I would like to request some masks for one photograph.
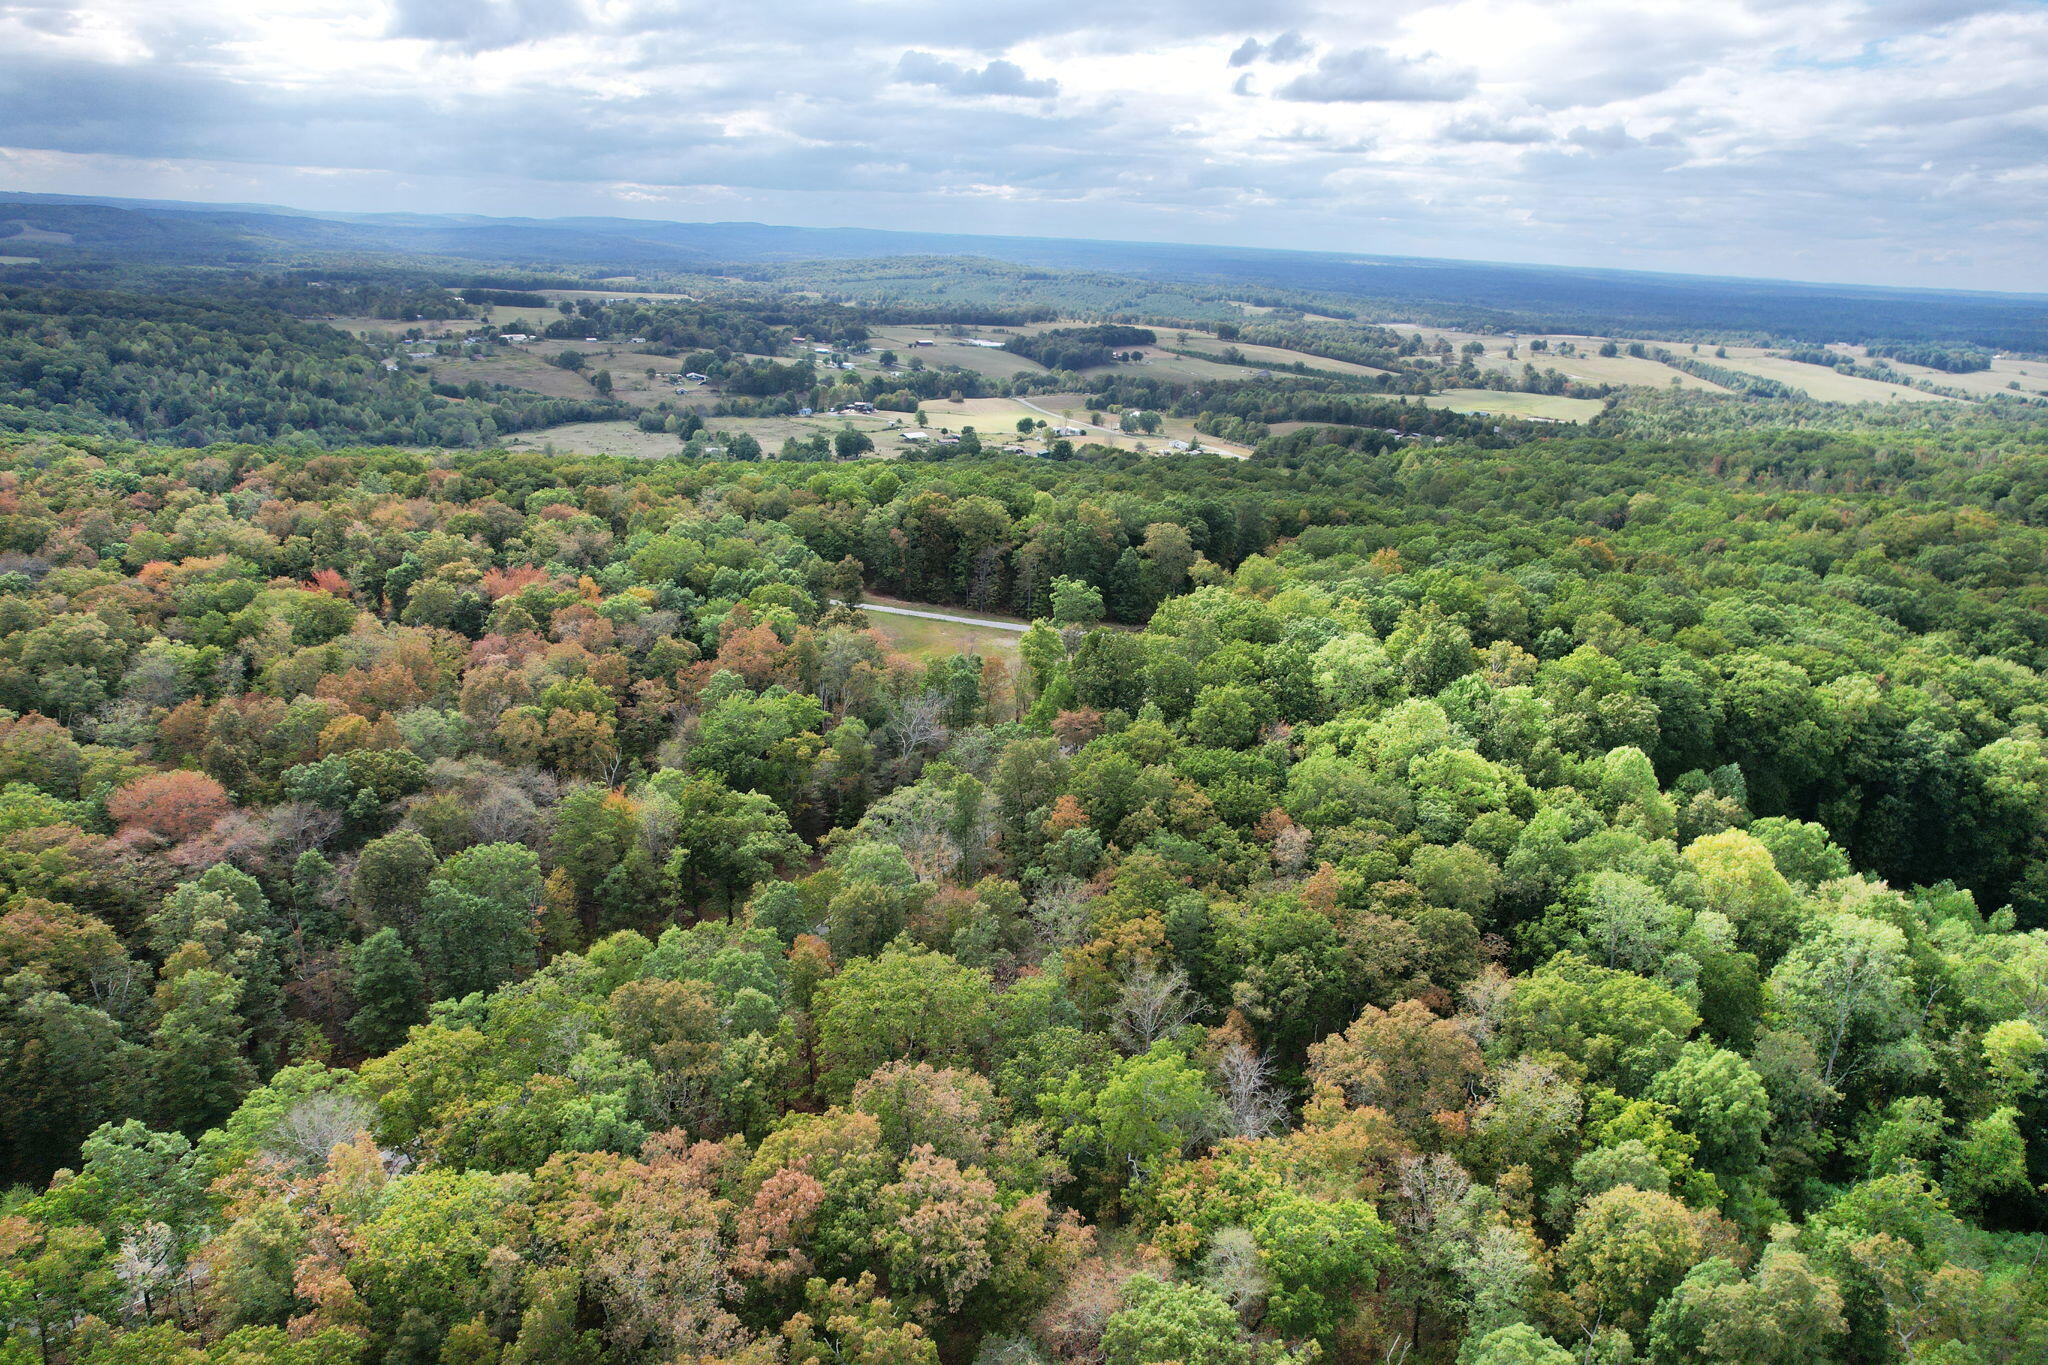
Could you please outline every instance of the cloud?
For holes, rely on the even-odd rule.
[[[2039,76],[2048,58],[2048,5],[2011,0],[1830,0],[1818,10],[1759,0],[1647,10],[1636,0],[1548,0],[1410,0],[1365,42],[1352,7],[1325,0],[1090,0],[871,5],[850,21],[843,0],[272,0],[0,0],[0,182],[14,188],[382,209],[558,215],[619,211],[889,227],[941,214],[960,230],[1183,240],[2018,288],[2048,288],[2038,224],[2048,218],[2048,117]]]
[[[1304,59],[1312,53],[1314,45],[1306,40],[1297,31],[1289,30],[1279,35],[1266,48],[1266,59],[1271,62],[1285,64]]]
[[[1442,125],[1439,135],[1450,141],[1460,143],[1485,143],[1509,145],[1529,145],[1554,141],[1553,134],[1546,127],[1533,121],[1508,119],[1485,113],[1472,113],[1451,120]]]
[[[1293,101],[1358,103],[1375,102],[1454,101],[1476,89],[1477,75],[1471,70],[1437,65],[1433,55],[1420,59],[1401,58],[1378,46],[1326,54],[1312,71],[1297,77],[1278,90],[1279,97]]]
[[[1059,82],[1054,78],[1032,79],[1017,65],[1006,60],[994,59],[978,70],[946,61],[928,52],[913,50],[904,53],[896,66],[895,77],[898,82],[936,87],[958,95],[991,95],[1045,98],[1058,94]]]
[[[1614,123],[1599,127],[1579,126],[1568,134],[1567,140],[1574,145],[1596,151],[1619,151],[1634,145],[1636,141],[1620,123]]]
[[[1287,30],[1266,44],[1248,36],[1229,56],[1228,65],[1232,68],[1242,67],[1263,60],[1278,64],[1287,64],[1299,61],[1312,53],[1314,46],[1295,30]]]
[[[394,0],[389,35],[400,38],[422,39],[474,53],[511,47],[572,31],[588,23],[580,0]]]

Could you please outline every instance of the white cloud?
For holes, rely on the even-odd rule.
[[[913,50],[903,54],[896,67],[895,78],[904,83],[936,87],[958,95],[1000,95],[1048,98],[1058,93],[1059,81],[1050,78],[1034,79],[1027,77],[1023,69],[1010,61],[992,60],[978,70],[947,61],[927,52]]]
[[[1279,97],[1296,101],[1362,103],[1368,102],[1453,101],[1471,93],[1477,84],[1474,71],[1442,64],[1431,55],[1420,59],[1398,56],[1379,46],[1329,53],[1310,71],[1281,86]]]
[[[551,214],[610,212],[1165,239],[2048,290],[2038,224],[2048,220],[2048,7],[2019,0],[1722,0],[1421,0],[1380,17],[1363,43],[1354,0],[992,0],[847,6],[837,0],[280,0],[232,8],[205,0],[0,0],[0,172],[10,188],[294,202],[317,206]]]

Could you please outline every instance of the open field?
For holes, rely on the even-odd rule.
[[[1219,354],[1223,347],[1232,347],[1255,365],[1252,370],[1239,369],[1239,377],[1251,374],[1256,368],[1266,367],[1278,370],[1290,367],[1297,362],[1305,364],[1309,369],[1362,377],[1371,377],[1391,373],[1386,370],[1347,361],[1322,357],[1281,347],[1240,342],[1224,342],[1206,334],[1191,335],[1190,347],[1213,354]]]
[[[1430,395],[1420,400],[1427,405],[1464,413],[1545,419],[1564,422],[1586,421],[1599,413],[1604,405],[1603,401],[1551,395],[1477,389],[1453,389]]]
[[[1723,387],[1687,374],[1651,358],[1626,355],[1602,356],[1597,353],[1601,344],[1612,339],[1621,348],[1630,344],[1630,339],[1563,334],[1517,335],[1483,334],[1404,324],[1385,324],[1402,335],[1419,334],[1431,345],[1444,339],[1456,350],[1475,340],[1487,349],[1474,361],[1481,371],[1519,374],[1524,364],[1532,364],[1540,371],[1554,369],[1572,379],[1595,384],[1648,386],[1659,388],[1679,387],[1725,393]],[[1544,340],[1548,350],[1531,351],[1531,341]],[[1559,347],[1569,345],[1576,354],[1559,354]],[[1513,359],[1506,354],[1510,345],[1517,350]],[[1670,346],[1666,343],[1645,342],[1645,346]]]
[[[667,433],[642,432],[633,422],[611,421],[567,424],[560,426],[516,433],[505,438],[502,444],[510,450],[543,451],[559,454],[589,454],[641,459],[663,459],[679,454],[681,446],[677,438]]]
[[[1059,393],[1017,398],[985,398],[928,402],[923,406],[933,430],[955,430],[971,424],[985,443],[1004,444],[1020,440],[1015,425],[1020,418],[1042,419],[1054,427],[1067,423],[1091,428],[1077,441],[1154,454],[1168,453],[1168,441],[1196,442],[1218,454],[1249,456],[1249,448],[1196,433],[1190,419],[1165,417],[1160,431],[1152,436],[1124,433],[1116,429],[1116,413],[1106,411],[1100,428],[1088,422],[1088,396],[1074,393]],[[1035,439],[1023,443],[1036,449]]]
[[[1892,368],[1907,376],[1980,396],[2048,396],[2048,362],[2022,360],[2006,356],[1995,356],[1989,370],[1957,374],[1891,360],[1887,362]],[[1836,348],[1858,361],[1868,361],[1868,350],[1859,346]],[[2016,389],[2010,386],[2016,382],[2020,386]]]
[[[373,340],[383,340],[399,336],[417,328],[429,337],[465,333],[480,325],[476,318],[403,320],[350,316],[339,316],[315,319],[337,329]]]
[[[592,397],[595,392],[586,376],[603,369],[612,372],[615,398],[649,408],[662,401],[679,399],[671,385],[649,377],[646,371],[671,372],[676,360],[597,343],[538,342],[510,348],[467,348],[447,351],[425,362],[437,381],[463,385],[473,379],[488,384],[498,383],[556,397]],[[568,371],[552,364],[547,359],[567,349],[589,356],[584,371]]]
[[[591,298],[596,299],[627,299],[639,301],[661,301],[684,302],[694,301],[694,295],[640,291],[628,288],[592,290],[546,289],[531,291],[551,300]]]
[[[1016,661],[1022,632],[997,625],[978,626],[959,621],[941,621],[874,610],[865,613],[870,628],[884,636],[895,650],[921,659],[967,653]],[[1015,627],[1029,624],[1017,618],[974,612],[961,608],[905,601],[881,596],[869,596],[863,605],[896,607],[959,617],[974,617]]]
[[[38,264],[40,259],[36,257],[0,255],[0,266],[27,265]]]
[[[1779,358],[1759,348],[1731,348],[1726,359],[1712,358],[1709,362],[1781,382],[1797,389],[1818,401],[1844,403],[1917,401],[1950,402],[1955,400],[1898,385],[1844,375],[1823,367]]]
[[[878,355],[884,351],[896,351],[900,366],[919,358],[929,368],[959,368],[991,378],[1005,379],[1021,374],[1043,374],[1045,368],[1036,362],[1000,349],[966,345],[943,326],[887,325],[871,328],[870,353],[853,358],[858,369],[879,368]],[[969,328],[966,335],[984,340],[1002,341],[1017,333],[1013,329]],[[912,347],[912,341],[929,340],[936,344],[928,347]]]
[[[634,458],[664,459],[679,454],[682,445],[673,434],[642,432],[633,421],[575,423],[513,434],[504,441],[508,449],[541,450],[550,448],[559,453],[588,453]],[[761,443],[765,455],[773,457],[791,437],[830,436],[849,424],[869,435],[876,443],[875,457],[893,458],[902,452],[899,443],[887,435],[896,421],[909,425],[901,413],[869,417],[709,417],[706,424],[710,430],[748,434]]]
[[[1125,373],[1168,381],[1240,380],[1250,378],[1256,369],[1232,365],[1195,356],[1178,355],[1156,346],[1136,348],[1146,357],[1142,362],[1097,367],[1081,372],[1085,374]],[[1313,358],[1297,356],[1288,352],[1275,352],[1289,356],[1288,364],[1296,357],[1313,362]]]
[[[478,350],[474,353],[449,353],[419,363],[427,367],[436,381],[459,385],[475,380],[487,385],[500,384],[553,397],[589,398],[596,392],[582,375],[548,364],[529,349]]]
[[[1646,386],[1660,388],[1677,387],[1714,392],[1727,392],[1722,386],[1686,373],[1656,360],[1624,354],[1610,357],[1597,354],[1598,340],[1588,345],[1580,338],[1576,344],[1581,354],[1558,356],[1554,348],[1561,342],[1575,339],[1556,337],[1546,339],[1553,350],[1532,353],[1525,344],[1518,344],[1518,358],[1509,361],[1503,353],[1482,358],[1489,367],[1518,374],[1524,363],[1534,364],[1539,371],[1554,369],[1574,380],[1602,384]]]

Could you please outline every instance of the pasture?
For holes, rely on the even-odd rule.
[[[503,441],[507,449],[548,450],[563,454],[586,453],[641,459],[663,459],[678,455],[683,447],[676,436],[663,432],[642,432],[634,422],[611,421],[569,424],[513,434]],[[911,424],[901,413],[876,416],[830,417],[707,417],[708,430],[747,434],[761,443],[765,457],[774,457],[788,439],[832,435],[849,424],[869,435],[877,447],[870,458],[895,458],[902,450],[891,434],[893,423]]]
[[[1035,437],[1026,439],[1015,430],[1018,419],[1044,420],[1052,427],[1069,424],[1088,427],[1087,435],[1072,440],[1151,454],[1175,453],[1168,448],[1169,441],[1201,442],[1202,447],[1219,454],[1249,456],[1249,448],[1196,433],[1191,420],[1163,415],[1162,429],[1154,435],[1124,433],[1117,429],[1118,412],[1104,411],[1101,425],[1089,423],[1089,396],[1070,392],[1016,398],[988,398],[930,401],[923,406],[933,430],[955,430],[972,425],[985,444],[1021,443],[1035,450],[1043,444]]]
[[[1710,363],[1775,380],[1796,389],[1817,401],[1842,403],[1919,401],[1950,402],[1954,400],[1899,385],[1845,375],[1824,367],[1777,357],[1760,348],[1730,347],[1726,358],[1708,357]]]
[[[1660,388],[1678,387],[1713,392],[1727,392],[1721,386],[1683,372],[1654,359],[1627,355],[1603,356],[1598,353],[1600,346],[1611,339],[1622,349],[1631,343],[1629,339],[1565,334],[1524,335],[1483,334],[1399,323],[1383,324],[1403,335],[1419,334],[1433,347],[1438,340],[1447,341],[1455,351],[1476,340],[1486,351],[1475,359],[1475,366],[1483,372],[1519,375],[1525,364],[1533,364],[1538,371],[1556,370],[1571,379],[1590,384],[1646,386]],[[1645,342],[1646,346],[1684,351],[1668,343]],[[1530,342],[1543,340],[1547,350],[1531,351]],[[1563,346],[1570,346],[1574,354],[1560,354]],[[1517,353],[1511,358],[1507,353],[1511,345]]]
[[[2001,355],[1994,357],[1989,370],[1957,374],[1893,360],[1886,362],[1901,374],[1982,397],[2005,396],[2048,396],[2048,361],[2029,361]],[[1860,346],[1835,348],[1859,362],[1868,362],[1868,351]]]
[[[1598,414],[1605,405],[1601,400],[1576,398],[1552,395],[1478,389],[1451,389],[1419,399],[1427,405],[1462,413],[1542,419],[1563,422],[1583,422]]]

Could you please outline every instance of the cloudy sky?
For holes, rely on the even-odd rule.
[[[1239,244],[1993,289],[2048,290],[2048,4],[1948,0],[1339,0],[177,0],[0,0],[0,188],[364,209],[736,220]]]

